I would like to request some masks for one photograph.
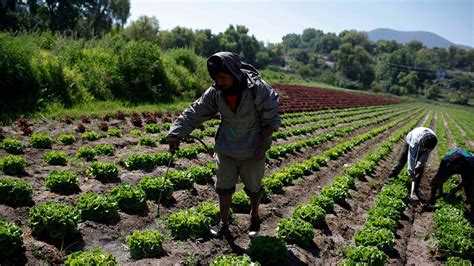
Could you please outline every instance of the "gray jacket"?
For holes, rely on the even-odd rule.
[[[221,52],[210,56],[219,56],[227,67],[237,79],[246,82],[247,86],[244,86],[238,107],[234,113],[228,104],[226,98],[221,89],[214,82],[204,93],[204,94],[187,108],[172,125],[168,133],[170,135],[182,138],[186,136],[205,121],[210,119],[219,111],[221,115],[221,121],[216,136],[215,152],[239,159],[251,158],[259,144],[261,129],[267,127],[271,127],[276,130],[279,128],[281,119],[278,113],[279,101],[278,95],[260,76],[257,70],[252,66],[241,62],[239,57],[236,53]],[[266,147],[269,148],[271,140]]]

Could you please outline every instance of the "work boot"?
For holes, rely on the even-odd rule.
[[[221,221],[215,226],[211,228],[210,232],[212,236],[216,237],[220,237],[226,235],[228,235],[230,232],[229,228],[229,224],[224,223]]]
[[[258,236],[258,235],[260,228],[260,222],[261,224],[259,217],[253,218],[252,216],[248,233],[249,237],[254,237]]]

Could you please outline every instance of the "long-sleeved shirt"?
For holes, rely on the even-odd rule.
[[[415,175],[415,168],[418,163],[422,168],[426,164],[429,154],[433,149],[420,150],[420,143],[423,137],[429,134],[436,136],[434,132],[431,129],[423,127],[417,127],[408,133],[406,137],[406,141],[409,146],[408,155],[407,165],[408,171],[411,175]]]

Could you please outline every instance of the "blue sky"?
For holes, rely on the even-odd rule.
[[[223,32],[230,24],[237,25],[245,25],[256,38],[265,42],[280,42],[282,36],[288,33],[300,33],[306,28],[312,27],[327,32],[333,32],[338,33],[347,29],[353,29],[361,31],[369,31],[376,28],[390,28],[403,31],[429,31],[437,34],[455,43],[467,45],[474,47],[474,0],[379,0],[326,0],[300,1],[232,0],[131,0],[131,16],[128,21],[136,20],[140,15],[154,16],[159,20],[161,29],[171,29],[177,26],[183,26],[194,29],[211,29],[213,33]]]

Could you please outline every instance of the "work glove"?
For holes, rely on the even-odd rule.
[[[166,139],[167,144],[168,142],[169,148],[169,152],[173,155],[178,151],[180,142],[180,138],[174,135],[168,135]]]

